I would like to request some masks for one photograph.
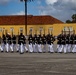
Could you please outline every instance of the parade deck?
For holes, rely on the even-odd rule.
[[[72,54],[74,53],[66,53],[68,54],[60,53],[62,54],[58,53],[28,53],[20,54],[15,52],[13,53],[7,53],[3,52],[5,53],[0,53],[0,75],[76,75],[76,53]]]

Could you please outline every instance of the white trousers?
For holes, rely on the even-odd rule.
[[[16,50],[19,51],[20,49],[20,45],[18,43],[16,46]]]
[[[7,43],[6,42],[5,49],[6,47],[6,52],[9,52],[10,48],[10,45]]]
[[[27,49],[26,44],[24,44],[24,48],[27,52],[28,51],[28,47]]]
[[[13,52],[15,48],[15,44],[12,43],[10,46],[11,51]]]
[[[68,44],[66,44],[66,50],[68,53]]]
[[[74,52],[72,53],[76,52],[76,45],[74,45],[72,52]]]
[[[3,49],[1,45],[0,46],[0,50],[3,51]]]
[[[1,51],[4,51],[5,49],[5,44],[3,42],[0,46]]]
[[[32,44],[29,44],[29,52],[33,53],[31,52],[33,52],[33,48]]]
[[[49,45],[48,46],[48,51],[50,52],[54,52],[53,48],[53,44]]]
[[[21,42],[20,49],[20,53],[24,53],[24,46]]]
[[[67,47],[68,46],[64,45],[64,50],[63,50],[65,54],[67,51]]]
[[[38,44],[38,52],[42,53],[42,48],[41,44]]]
[[[43,52],[46,52],[46,44],[44,44],[43,47],[42,51],[43,49]]]
[[[71,44],[68,44],[67,52],[71,52]]]
[[[33,52],[37,53],[38,51],[38,47],[36,43],[34,44],[33,45]]]
[[[57,45],[57,50],[58,52],[62,52],[63,48],[63,45]]]

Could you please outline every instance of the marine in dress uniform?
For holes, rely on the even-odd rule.
[[[70,44],[71,46],[70,51],[71,53],[74,47],[74,36],[76,35],[72,34],[71,33],[70,40]]]
[[[27,37],[27,36],[25,36],[25,39],[24,48],[26,51],[27,54],[28,50],[26,43]]]
[[[20,54],[23,54],[24,52],[24,47],[25,41],[25,37],[21,32],[20,35],[18,37],[18,41]]]
[[[46,52],[46,48],[47,40],[45,35],[44,33],[42,38],[43,50],[44,54]]]
[[[38,52],[38,45],[37,34],[34,34],[33,39],[33,52],[36,53]]]
[[[2,36],[2,42],[0,50],[1,48],[1,52],[2,52],[5,50],[6,38],[5,34],[4,33]]]
[[[66,49],[66,34],[65,33],[61,35],[63,36],[61,37],[62,39],[61,44],[62,42],[62,48],[65,54],[67,52]]]
[[[6,46],[6,52],[8,53],[10,50],[11,40],[11,36],[9,32],[7,35],[6,33],[6,43],[5,48]]]
[[[57,52],[62,53],[62,34],[59,34],[57,37]]]
[[[76,34],[74,32],[73,37],[73,47],[72,52],[75,53],[76,53]]]
[[[14,34],[11,39],[11,44],[10,49],[11,47],[11,52],[15,52],[13,51],[16,50],[16,36]]]
[[[42,38],[41,34],[37,37],[38,47],[38,52],[41,53],[42,53]]]
[[[69,34],[67,34],[66,39],[66,44],[67,52],[71,52],[71,40],[70,42],[71,35]]]
[[[52,34],[50,35],[49,33],[47,36],[47,40],[48,48],[48,52],[53,53],[54,52],[53,47],[53,43],[55,40],[55,39]]]
[[[33,38],[31,33],[28,38],[29,44],[29,52],[32,53],[33,51]]]

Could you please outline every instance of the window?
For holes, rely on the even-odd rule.
[[[73,27],[71,26],[69,27],[65,27],[64,26],[63,31],[70,31],[68,30],[73,31]]]
[[[53,27],[51,27],[48,29],[48,33],[52,32],[51,33],[52,35]]]
[[[31,28],[30,26],[30,32],[34,31],[33,30],[32,26]]]
[[[33,28],[31,27],[30,26],[29,33],[32,34]]]
[[[42,31],[43,29],[43,27],[41,27],[40,26],[39,31]]]
[[[49,31],[53,31],[53,27],[51,27],[50,26]]]
[[[73,27],[71,25],[69,28],[70,31],[73,31]]]
[[[4,27],[2,30],[3,34],[5,30],[5,29]]]
[[[11,26],[10,31],[13,32],[14,30],[13,26],[12,28]]]
[[[69,31],[69,28],[68,27],[64,27],[63,30],[64,31]]]
[[[20,27],[20,32],[23,32],[23,27]]]

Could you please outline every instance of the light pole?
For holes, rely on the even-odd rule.
[[[20,0],[22,3],[24,1],[25,3],[25,35],[27,35],[27,2],[30,2],[35,0]]]

